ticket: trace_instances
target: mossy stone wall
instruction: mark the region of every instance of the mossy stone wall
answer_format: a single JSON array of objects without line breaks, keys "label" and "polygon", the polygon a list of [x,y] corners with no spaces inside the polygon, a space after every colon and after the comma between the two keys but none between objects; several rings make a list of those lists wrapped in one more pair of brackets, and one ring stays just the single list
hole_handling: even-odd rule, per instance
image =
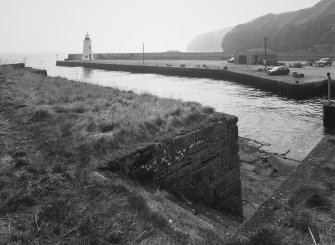
[{"label": "mossy stone wall", "polygon": [[148,145],[139,149],[134,153],[129,155],[123,159],[123,168],[127,175],[140,181],[145,179],[152,181],[159,188],[175,193],[179,193],[192,201],[202,203],[209,207],[239,216],[243,215],[242,206],[240,172],[240,162],[238,154],[238,137],[237,118],[229,116],[228,120],[223,120],[211,123],[190,131],[185,131],[174,137],[168,138],[156,144]]}]

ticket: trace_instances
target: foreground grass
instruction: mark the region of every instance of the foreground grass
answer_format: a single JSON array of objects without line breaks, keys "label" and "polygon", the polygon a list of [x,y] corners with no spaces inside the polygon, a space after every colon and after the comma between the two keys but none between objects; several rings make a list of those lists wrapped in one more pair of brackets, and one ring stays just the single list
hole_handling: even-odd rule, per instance
[{"label": "foreground grass", "polygon": [[288,244],[297,245],[309,244],[328,245],[335,244],[335,143],[335,137],[327,135],[322,140],[297,169],[291,173],[287,180],[273,193],[251,219],[243,224],[239,231],[243,234],[249,237],[258,237],[262,234],[259,244],[288,245]]},{"label": "foreground grass", "polygon": [[98,171],[99,167],[106,166],[110,158],[132,149],[138,145],[160,140],[162,138],[196,124],[203,123],[212,117],[213,109],[205,108],[196,103],[184,103],[177,100],[163,99],[147,94],[137,95],[132,92],[69,81],[65,79],[45,77],[18,70],[1,70],[0,75],[0,138],[0,244],[221,244],[224,240],[214,228],[197,217],[193,217],[167,200],[161,192],[149,193],[139,186],[120,178],[108,171],[104,172]]},{"label": "foreground grass", "polygon": [[247,244],[287,245],[300,245],[309,244],[330,245],[335,244],[335,216],[334,181],[331,181],[333,187],[325,187],[324,184],[328,181],[324,179],[319,181],[314,181],[310,183],[298,185],[289,199],[282,209],[274,210],[273,216],[271,224],[264,227],[261,225],[256,233],[250,235],[251,239]]},{"label": "foreground grass", "polygon": [[275,218],[274,225],[260,228],[246,241],[227,241],[225,235],[210,224],[169,201],[168,194],[160,191],[148,192],[140,186],[101,168],[108,165],[111,158],[131,150],[140,144],[156,141],[190,127],[216,119],[212,109],[203,107],[196,103],[189,103],[168,99],[160,99],[148,94],[137,95],[129,91],[123,91],[70,81],[62,78],[50,78],[13,70],[0,71],[0,244],[203,244],[260,245],[313,244],[310,230],[319,244],[334,244],[334,207],[335,173],[332,165],[321,167],[313,173],[313,182],[303,183],[298,185]]}]

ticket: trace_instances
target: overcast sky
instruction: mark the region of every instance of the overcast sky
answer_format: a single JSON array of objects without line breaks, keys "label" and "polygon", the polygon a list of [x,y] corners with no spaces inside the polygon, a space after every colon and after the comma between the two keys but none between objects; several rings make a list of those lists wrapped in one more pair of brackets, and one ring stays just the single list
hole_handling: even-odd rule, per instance
[{"label": "overcast sky", "polygon": [[186,51],[187,45],[196,35],[246,22],[265,14],[286,12],[311,7],[320,0],[283,0],[277,1],[265,0],[94,0],[0,0],[0,52],[82,52],[82,42],[86,31],[91,35],[93,52],[140,52],[144,41],[146,52],[174,50]]}]

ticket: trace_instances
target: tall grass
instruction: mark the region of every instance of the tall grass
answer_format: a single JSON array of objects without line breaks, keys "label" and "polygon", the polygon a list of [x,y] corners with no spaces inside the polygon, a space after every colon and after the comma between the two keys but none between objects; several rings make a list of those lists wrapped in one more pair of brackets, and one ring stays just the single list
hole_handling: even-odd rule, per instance
[{"label": "tall grass", "polygon": [[56,120],[60,118],[63,120],[71,120],[74,127],[70,129],[75,132],[79,136],[98,138],[103,134],[109,135],[106,137],[113,147],[119,147],[133,145],[143,141],[153,141],[159,139],[165,134],[177,132],[185,127],[189,127],[204,121],[213,114],[213,110],[209,108],[204,108],[197,103],[191,102],[185,103],[179,100],[165,99],[159,98],[146,93],[137,95],[130,91],[122,91],[111,88],[107,88],[89,84],[70,81],[66,79],[58,77],[54,78],[47,78],[28,73],[23,76],[18,73],[15,77],[16,81],[15,85],[17,100],[22,100],[36,111],[34,118],[41,120],[45,119],[49,116]]},{"label": "tall grass", "polygon": [[[119,152],[131,149],[140,143],[156,141],[167,135],[199,123],[204,123],[213,116],[213,109],[205,108],[196,103],[185,103],[179,100],[161,99],[149,94],[136,95],[132,92],[71,81],[58,77],[54,78],[41,76],[18,70],[9,70],[0,71],[6,78],[0,85],[0,123],[5,126],[3,139],[9,148],[6,156],[0,155],[0,160],[8,159],[9,168],[0,168],[0,224],[6,224],[8,231],[4,236],[0,236],[0,243],[17,244],[197,244],[204,240],[195,235],[197,228],[192,225],[188,226],[193,232],[184,232],[169,222],[166,213],[166,204],[156,203],[155,211],[148,205],[152,200],[150,194],[145,194],[142,188],[115,177],[109,179],[101,173],[96,172],[97,167],[103,165]],[[218,236],[213,235],[214,240],[221,244],[222,239]],[[169,211],[177,212],[172,206]]]},{"label": "tall grass", "polygon": [[[334,190],[327,187],[327,178],[318,179],[320,175],[307,183],[302,183],[293,190],[290,197],[284,205],[284,207],[276,212],[274,210],[273,218],[270,226],[260,227],[257,233],[250,235],[250,241],[241,244],[249,245],[254,244],[295,245],[314,244],[313,238],[318,245],[327,245],[334,244],[335,238],[335,225]],[[334,183],[334,179],[331,179],[332,183]]]}]

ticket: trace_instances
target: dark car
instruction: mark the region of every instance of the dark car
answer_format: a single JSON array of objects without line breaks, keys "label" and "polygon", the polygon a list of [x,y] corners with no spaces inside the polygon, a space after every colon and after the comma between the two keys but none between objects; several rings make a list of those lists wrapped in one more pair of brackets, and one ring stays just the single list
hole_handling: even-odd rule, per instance
[{"label": "dark car", "polygon": [[285,66],[276,66],[278,67],[273,67],[273,68],[267,71],[269,75],[288,75],[290,72],[289,68]]},{"label": "dark car", "polygon": [[323,58],[318,61],[316,63],[317,66],[321,66],[324,65],[322,66],[330,65],[331,67],[332,63],[332,60],[329,58]]},{"label": "dark car", "polygon": [[227,63],[234,63],[234,57],[228,60],[227,59]]}]

